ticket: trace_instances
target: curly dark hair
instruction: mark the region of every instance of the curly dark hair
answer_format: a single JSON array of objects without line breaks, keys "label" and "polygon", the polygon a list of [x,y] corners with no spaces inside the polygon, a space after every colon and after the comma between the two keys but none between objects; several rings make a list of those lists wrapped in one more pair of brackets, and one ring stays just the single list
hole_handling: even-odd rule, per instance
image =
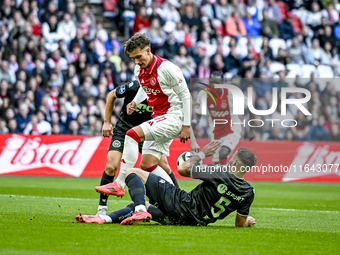
[{"label": "curly dark hair", "polygon": [[151,47],[151,42],[145,33],[137,33],[131,37],[128,41],[124,43],[123,47],[124,49],[124,53],[127,54],[137,49],[137,48],[142,49],[143,49],[146,47]]},{"label": "curly dark hair", "polygon": [[253,152],[248,149],[244,148],[240,148],[238,151],[237,155],[240,160],[247,166],[251,167],[255,165],[257,161],[257,158]]}]

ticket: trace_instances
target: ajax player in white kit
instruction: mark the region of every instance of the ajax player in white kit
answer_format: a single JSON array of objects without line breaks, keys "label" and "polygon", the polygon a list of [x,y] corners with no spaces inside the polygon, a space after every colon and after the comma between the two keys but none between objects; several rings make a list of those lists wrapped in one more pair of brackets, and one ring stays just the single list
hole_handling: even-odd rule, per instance
[{"label": "ajax player in white kit", "polygon": [[[155,174],[172,183],[165,171],[158,165],[160,157],[169,155],[169,147],[174,139],[180,135],[180,141],[184,143],[190,139],[190,111],[191,107],[190,94],[182,72],[179,67],[168,61],[152,54],[150,49],[151,43],[145,34],[137,33],[124,44],[124,52],[129,55],[136,65],[134,70],[135,76],[141,86],[135,97],[127,107],[127,114],[132,113],[138,104],[147,98],[149,107],[153,107],[153,119],[131,129],[126,133],[122,158],[120,172],[115,182],[95,188],[102,193],[110,195],[121,196],[125,196],[125,173],[128,169],[133,168],[138,158],[138,143],[144,141],[142,153],[142,159],[140,167],[144,170]],[[146,211],[146,208],[135,208],[135,211]]]},{"label": "ajax player in white kit", "polygon": [[[196,117],[192,121],[192,125],[194,126],[198,124],[205,109],[208,116],[210,126],[212,130],[211,138],[213,142],[216,140],[221,142],[221,146],[213,156],[213,161],[215,164],[226,165],[228,157],[238,144],[241,137],[241,129],[239,115],[232,115],[233,111],[233,96],[227,88],[214,88],[214,84],[223,84],[223,77],[221,72],[216,71],[211,74],[210,82],[211,86],[208,86],[207,91],[209,91],[211,95],[215,95],[212,99],[205,91],[201,90],[198,95],[195,111],[196,111]],[[254,128],[250,128],[248,135],[251,141],[254,135]],[[217,101],[215,90],[219,96]],[[233,124],[231,127],[231,120]],[[206,107],[206,109],[202,108]]]}]

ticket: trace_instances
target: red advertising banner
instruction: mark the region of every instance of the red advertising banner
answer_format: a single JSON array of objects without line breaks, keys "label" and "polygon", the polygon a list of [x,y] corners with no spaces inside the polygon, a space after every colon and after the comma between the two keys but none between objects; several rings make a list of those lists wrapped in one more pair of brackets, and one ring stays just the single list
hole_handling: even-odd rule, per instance
[{"label": "red advertising banner", "polygon": [[[106,157],[111,139],[99,137],[79,136],[34,136],[12,135],[0,135],[0,175],[41,176],[97,177],[101,177],[106,164]],[[258,142],[241,141],[235,150],[241,147],[248,148],[256,154],[258,162],[246,175],[246,179],[251,180],[282,181],[315,181],[340,182],[340,143],[306,142],[292,142],[274,141]],[[183,178],[178,175],[176,169],[176,162],[179,155],[183,152],[189,150],[189,143],[183,144],[176,138],[170,148],[171,155],[167,159],[177,178]],[[198,143],[202,147],[210,141],[207,139],[199,139]],[[212,163],[211,158],[206,158],[203,163]],[[140,156],[136,166],[139,167]]]}]

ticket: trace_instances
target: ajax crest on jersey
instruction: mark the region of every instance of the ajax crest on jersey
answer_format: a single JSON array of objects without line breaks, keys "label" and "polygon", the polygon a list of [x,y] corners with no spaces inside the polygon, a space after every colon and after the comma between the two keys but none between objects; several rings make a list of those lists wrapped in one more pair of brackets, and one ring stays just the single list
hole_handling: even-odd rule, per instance
[{"label": "ajax crest on jersey", "polygon": [[157,81],[155,77],[152,77],[150,80],[150,84],[153,85],[155,85]]},{"label": "ajax crest on jersey", "polygon": [[[178,157],[177,162],[177,167],[178,167],[182,164],[187,160],[191,158],[193,156],[197,154],[197,153],[191,151],[187,151],[185,152],[184,152]],[[201,161],[198,163],[200,164],[203,162]]]}]

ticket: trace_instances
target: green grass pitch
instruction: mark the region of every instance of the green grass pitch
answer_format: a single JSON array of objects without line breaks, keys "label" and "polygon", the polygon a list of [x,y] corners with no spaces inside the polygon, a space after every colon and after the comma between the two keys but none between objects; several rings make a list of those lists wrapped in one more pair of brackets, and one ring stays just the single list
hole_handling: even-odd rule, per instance
[{"label": "green grass pitch", "polygon": [[[251,215],[256,218],[257,223],[255,228],[233,228],[235,213],[229,215],[226,219],[206,227],[166,226],[146,223],[134,226],[121,226],[117,224],[98,225],[94,224],[79,224],[75,222],[75,216],[80,213],[87,214],[96,214],[99,196],[94,190],[95,186],[99,184],[99,179],[8,177],[0,177],[0,254],[112,254],[116,255],[135,254],[262,254],[340,254],[340,184],[275,183],[251,182],[256,190],[255,200],[251,209]],[[123,207],[130,203],[128,193],[123,199],[110,197],[108,206],[110,212]],[[200,182],[193,181],[181,181],[180,186],[186,190],[190,190]]]}]

